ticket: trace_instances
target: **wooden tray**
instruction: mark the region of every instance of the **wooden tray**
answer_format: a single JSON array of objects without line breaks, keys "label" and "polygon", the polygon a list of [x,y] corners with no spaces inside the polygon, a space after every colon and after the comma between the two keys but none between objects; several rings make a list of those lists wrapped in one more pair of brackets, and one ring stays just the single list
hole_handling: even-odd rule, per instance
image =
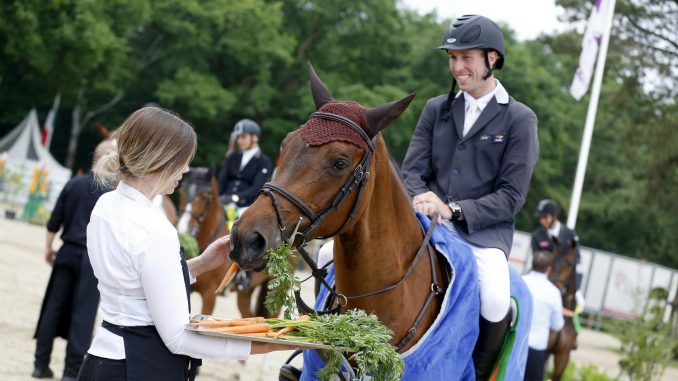
[{"label": "wooden tray", "polygon": [[[279,344],[312,349],[326,349],[344,352],[350,352],[351,350],[345,347],[338,347],[330,345],[318,343],[293,340],[288,340],[283,338],[279,338],[252,336],[244,334],[235,334],[223,332],[216,332],[204,327],[195,327],[191,324],[186,324],[185,329],[202,335],[227,338],[229,339],[244,340],[258,342],[262,342]],[[228,318],[199,314],[192,317],[191,321],[200,320],[235,320]]]}]

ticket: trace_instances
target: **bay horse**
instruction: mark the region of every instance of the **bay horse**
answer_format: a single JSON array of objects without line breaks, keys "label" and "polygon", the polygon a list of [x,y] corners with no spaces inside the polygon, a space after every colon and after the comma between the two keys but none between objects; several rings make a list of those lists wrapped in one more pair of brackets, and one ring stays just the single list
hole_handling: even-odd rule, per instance
[{"label": "bay horse", "polygon": [[[563,308],[573,312],[576,308],[576,258],[577,254],[576,249],[576,242],[572,241],[565,253],[561,253],[562,247],[554,236],[556,248],[553,253],[554,259],[552,266],[552,271],[548,278],[561,292]],[[561,378],[568,364],[570,356],[570,351],[574,348],[576,341],[577,333],[571,316],[564,315],[565,325],[561,331],[553,333],[549,336],[549,340],[547,348],[547,353],[554,355],[554,367],[552,377],[552,381],[559,381]]]},{"label": "bay horse", "polygon": [[[196,240],[201,253],[204,249],[217,238],[230,233],[223,206],[218,197],[217,184],[213,167],[192,167],[183,179],[179,192],[180,216],[177,225],[177,232],[191,234]],[[267,273],[253,273],[250,282],[250,288],[246,290],[238,290],[236,295],[238,308],[242,317],[263,316],[269,315],[266,311],[264,302],[267,292],[267,282],[271,279]],[[201,313],[209,315],[214,311],[217,296],[215,292],[232,262],[228,261],[222,265],[197,277],[196,281],[192,286],[192,290],[200,294],[203,302]],[[252,306],[252,298],[256,294],[257,298]]]},{"label": "bay horse", "polygon": [[[303,243],[321,237],[334,237],[334,263],[327,278],[337,291],[322,288],[315,308],[331,307],[340,312],[356,308],[376,315],[394,334],[391,341],[406,362],[403,379],[430,380],[472,379],[474,375],[472,352],[478,335],[479,301],[476,262],[468,246],[441,225],[429,231],[428,218],[414,213],[408,193],[391,159],[380,131],[398,117],[415,97],[411,94],[399,100],[368,109],[353,101],[335,101],[309,63],[310,82],[316,111],[298,130],[289,133],[283,142],[281,164],[272,182],[266,184],[255,201],[233,225],[231,259],[247,270],[265,267],[264,251],[290,241],[302,253]],[[510,370],[517,374],[506,379],[521,379],[527,355],[527,335],[531,313],[529,292],[517,272],[512,271],[512,281],[520,282],[522,297],[528,296],[519,321]],[[312,379],[322,365],[315,350],[305,350],[302,379]],[[330,306],[322,296],[333,291],[335,298]],[[429,238],[437,250],[426,244]],[[291,234],[298,229],[300,237]]]}]

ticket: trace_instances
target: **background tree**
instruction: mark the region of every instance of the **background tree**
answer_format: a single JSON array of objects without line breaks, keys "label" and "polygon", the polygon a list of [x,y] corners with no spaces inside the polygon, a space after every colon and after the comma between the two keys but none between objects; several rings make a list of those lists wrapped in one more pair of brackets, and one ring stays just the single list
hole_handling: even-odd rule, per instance
[{"label": "background tree", "polygon": [[[369,107],[416,92],[412,105],[384,134],[394,159],[401,163],[422,109],[429,98],[450,91],[451,81],[446,54],[436,49],[450,20],[440,20],[437,14],[420,15],[399,8],[394,0],[337,1],[303,0],[121,0],[114,2],[87,2],[71,0],[7,1],[0,5],[0,137],[16,125],[33,106],[44,117],[57,91],[63,94],[51,148],[54,157],[74,168],[87,168],[98,137],[93,124],[98,121],[114,129],[132,112],[151,101],[180,114],[194,125],[200,141],[194,165],[222,164],[232,126],[244,116],[259,121],[263,130],[262,150],[276,158],[281,140],[314,112],[308,85],[306,64],[311,61],[337,99],[354,99]],[[674,202],[678,181],[678,111],[676,103],[678,2],[666,0],[618,0],[577,226],[583,244],[678,268],[678,257],[673,255],[678,244],[678,205]],[[495,74],[513,97],[534,109],[539,119],[540,154],[526,204],[517,219],[518,230],[530,231],[537,225],[531,213],[540,198],[554,198],[567,212],[589,96],[577,103],[568,92],[580,53],[583,27],[590,13],[593,0],[557,0],[571,29],[520,42],[506,25],[501,25],[506,37],[506,66]]]}]

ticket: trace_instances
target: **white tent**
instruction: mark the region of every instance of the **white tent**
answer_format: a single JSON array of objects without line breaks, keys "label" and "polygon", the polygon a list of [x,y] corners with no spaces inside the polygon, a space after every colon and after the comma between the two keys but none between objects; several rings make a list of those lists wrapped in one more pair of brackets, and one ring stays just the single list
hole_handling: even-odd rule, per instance
[{"label": "white tent", "polygon": [[14,171],[20,171],[24,176],[24,185],[21,194],[17,195],[16,201],[24,203],[28,195],[28,188],[33,174],[34,168],[39,167],[45,168],[48,172],[48,195],[44,205],[51,211],[61,190],[71,176],[71,170],[59,164],[45,147],[41,145],[41,134],[36,111],[32,109],[21,123],[0,140],[0,153],[5,161],[5,168]]}]

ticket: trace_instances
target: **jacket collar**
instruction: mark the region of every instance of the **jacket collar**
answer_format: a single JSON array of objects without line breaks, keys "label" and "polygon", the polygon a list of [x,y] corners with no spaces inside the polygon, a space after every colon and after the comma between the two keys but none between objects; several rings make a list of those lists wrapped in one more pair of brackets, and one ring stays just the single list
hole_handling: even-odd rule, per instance
[{"label": "jacket collar", "polygon": [[[453,106],[453,117],[458,136],[462,142],[468,140],[498,114],[500,110],[499,104],[508,104],[509,100],[508,93],[498,80],[495,79],[496,87],[494,91],[494,97],[490,99],[487,105],[483,110],[469,132],[463,138],[462,136],[465,112],[465,102],[461,99],[456,99]],[[464,92],[460,90],[454,98],[460,98]]]}]

